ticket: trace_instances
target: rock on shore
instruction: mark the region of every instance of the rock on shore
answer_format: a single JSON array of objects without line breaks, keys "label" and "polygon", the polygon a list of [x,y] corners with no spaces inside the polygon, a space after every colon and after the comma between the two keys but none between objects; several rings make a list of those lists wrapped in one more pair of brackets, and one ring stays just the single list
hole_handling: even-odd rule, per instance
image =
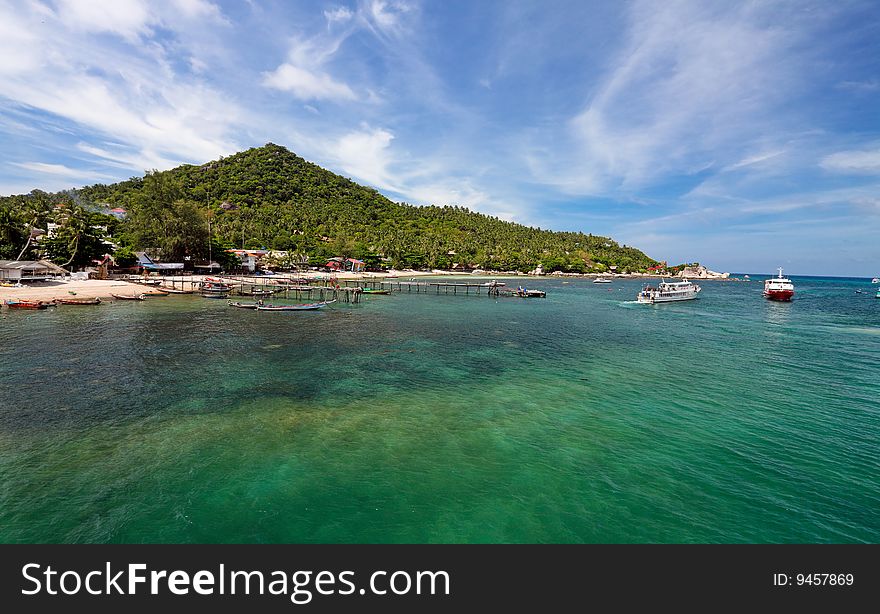
[{"label": "rock on shore", "polygon": [[685,267],[678,275],[678,277],[692,279],[690,278],[709,279],[726,279],[730,276],[729,272],[721,273],[709,270],[704,266],[700,265],[695,267]]}]

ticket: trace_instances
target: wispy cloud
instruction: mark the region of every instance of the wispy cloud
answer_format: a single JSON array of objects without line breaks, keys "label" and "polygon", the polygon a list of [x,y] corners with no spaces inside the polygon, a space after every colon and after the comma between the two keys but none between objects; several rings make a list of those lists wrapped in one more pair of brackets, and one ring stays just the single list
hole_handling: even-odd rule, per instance
[{"label": "wispy cloud", "polygon": [[313,71],[290,63],[284,63],[273,71],[265,75],[264,84],[273,88],[293,93],[296,97],[302,100],[338,99],[347,100],[352,100],[356,98],[355,94],[347,84],[335,80],[326,73]]},{"label": "wispy cloud", "polygon": [[844,151],[836,152],[822,159],[820,165],[826,170],[846,173],[865,174],[880,174],[880,149],[873,149],[871,150],[864,150]]},{"label": "wispy cloud", "polygon": [[[149,159],[155,161],[203,160],[234,151],[237,147],[230,135],[240,115],[237,105],[226,96],[205,83],[177,74],[171,67],[165,51],[156,43],[146,45],[140,54],[124,53],[112,38],[95,38],[88,35],[99,32],[115,35],[127,42],[149,37],[154,26],[183,28],[187,13],[195,21],[207,15],[220,20],[222,14],[213,4],[202,1],[151,4],[130,0],[118,3],[58,2],[57,13],[42,5],[30,12],[0,4],[0,28],[11,27],[20,32],[41,32],[40,44],[24,40],[27,34],[11,37],[17,48],[15,65],[29,70],[0,70],[0,96],[6,99],[6,105],[29,113],[62,118],[69,125],[100,134],[124,145],[130,154],[116,159]],[[183,17],[178,11],[189,6]]]},{"label": "wispy cloud", "polygon": [[368,183],[378,188],[395,191],[400,191],[399,186],[395,185],[390,168],[392,161],[389,154],[389,148],[394,136],[390,131],[380,128],[374,128],[364,125],[358,130],[346,134],[332,143],[329,149],[328,154],[343,171]]},{"label": "wispy cloud", "polygon": [[76,169],[60,164],[33,162],[25,162],[23,163],[13,163],[14,166],[41,174],[80,179],[85,178],[94,180],[103,179],[105,180],[113,177],[106,174],[80,169]]},{"label": "wispy cloud", "polygon": [[[559,172],[542,164],[535,167],[567,190],[585,193],[607,193],[614,190],[637,190],[676,175],[686,176],[712,165],[730,170],[749,161],[748,150],[773,133],[785,139],[788,124],[780,104],[799,86],[794,56],[787,51],[799,40],[797,33],[772,25],[756,5],[723,5],[684,1],[664,3],[634,2],[629,15],[626,43],[616,55],[585,106],[566,126],[572,145],[563,152],[574,164],[567,165],[571,172]],[[760,160],[751,155],[751,164]]]},{"label": "wispy cloud", "polygon": [[344,22],[349,20],[355,15],[352,11],[346,7],[342,6],[327,10],[324,11],[324,15],[329,24],[336,22]]}]

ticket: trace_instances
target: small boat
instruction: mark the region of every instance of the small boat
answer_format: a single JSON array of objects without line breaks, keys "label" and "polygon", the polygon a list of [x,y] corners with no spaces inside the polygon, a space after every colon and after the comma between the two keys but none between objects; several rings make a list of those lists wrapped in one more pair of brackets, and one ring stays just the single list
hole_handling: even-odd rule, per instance
[{"label": "small boat", "polygon": [[44,301],[26,300],[19,300],[13,299],[11,300],[6,300],[5,303],[9,309],[19,309],[40,310],[45,309],[53,304]]},{"label": "small boat", "polygon": [[337,301],[334,298],[334,300],[315,303],[294,305],[257,305],[256,309],[260,311],[290,311],[313,310],[320,309]]},{"label": "small boat", "polygon": [[265,296],[270,296],[276,292],[276,290],[259,290],[253,289],[249,292],[242,293],[243,296],[252,296],[256,297]]},{"label": "small boat", "polygon": [[794,294],[794,286],[791,280],[783,276],[783,270],[780,266],[778,277],[766,279],[764,287],[763,296],[769,300],[790,302]]},{"label": "small boat", "polygon": [[514,293],[515,296],[523,298],[546,298],[546,292],[538,290],[529,290],[521,286],[520,285]]},{"label": "small boat", "polygon": [[227,299],[232,286],[221,281],[210,278],[206,278],[206,281],[202,284],[200,292],[201,296],[207,298],[212,298]]},{"label": "small boat", "polygon": [[363,288],[362,291],[363,294],[380,295],[389,295],[392,291],[388,289],[381,289]]},{"label": "small boat", "polygon": [[149,292],[145,294],[148,296],[168,296],[170,293],[164,290],[154,289],[156,290],[152,290]]},{"label": "small boat", "polygon": [[637,296],[637,303],[650,304],[688,300],[696,299],[699,292],[701,292],[701,287],[687,280],[676,282],[660,282],[656,288],[648,285],[644,286]]},{"label": "small boat", "polygon": [[612,280],[608,278],[602,277],[598,277],[591,283],[598,284],[608,284],[612,283]]},{"label": "small boat", "polygon": [[165,286],[159,286],[158,289],[165,293],[172,294],[191,294],[194,292],[191,290],[179,290],[174,288],[170,288]]},{"label": "small boat", "polygon": [[880,299],[880,289],[879,288],[876,294],[875,297],[876,298]]},{"label": "small boat", "polygon": [[875,284],[876,284],[880,283],[880,278],[875,277],[875,278],[872,279],[872,283]]},{"label": "small boat", "polygon": [[260,304],[256,302],[252,303],[244,303],[238,302],[228,301],[228,306],[234,307],[242,309],[249,309],[256,310]]},{"label": "small boat", "polygon": [[84,298],[80,298],[78,299],[57,299],[55,302],[62,305],[96,305],[101,304],[101,298],[88,299]]},{"label": "small boat", "polygon": [[146,295],[142,293],[135,295],[119,295],[110,293],[112,297],[119,300],[135,300],[142,301],[146,300]]},{"label": "small boat", "polygon": [[500,287],[504,287],[506,283],[502,282],[498,282],[495,280],[491,280],[493,281],[483,283],[482,286],[492,288]]}]

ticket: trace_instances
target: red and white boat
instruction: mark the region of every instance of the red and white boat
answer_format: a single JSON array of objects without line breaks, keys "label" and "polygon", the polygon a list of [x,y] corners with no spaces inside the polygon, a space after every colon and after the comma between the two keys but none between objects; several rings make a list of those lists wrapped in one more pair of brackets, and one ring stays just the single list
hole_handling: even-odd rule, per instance
[{"label": "red and white boat", "polygon": [[791,280],[783,276],[783,270],[780,266],[778,277],[772,278],[765,280],[763,294],[766,299],[777,301],[790,301],[794,294],[794,286]]}]

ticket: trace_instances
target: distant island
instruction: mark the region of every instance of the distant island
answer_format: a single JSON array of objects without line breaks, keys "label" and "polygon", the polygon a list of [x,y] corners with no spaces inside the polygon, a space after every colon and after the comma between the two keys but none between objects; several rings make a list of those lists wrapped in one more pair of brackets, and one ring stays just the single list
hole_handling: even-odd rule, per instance
[{"label": "distant island", "polygon": [[239,264],[231,248],[276,250],[285,255],[280,269],[324,264],[330,258],[359,259],[368,270],[399,269],[487,270],[517,272],[605,273],[610,271],[624,273],[678,272],[633,247],[619,244],[609,237],[570,232],[556,232],[509,222],[457,206],[417,206],[395,203],[378,192],[306,161],[283,147],[272,143],[200,165],[183,165],[167,171],[154,171],[111,185],[100,184],[54,193],[33,190],[30,194],[0,197],[0,259],[44,258],[62,266],[81,269],[108,253],[120,264],[135,262],[135,252],[147,250],[165,262],[216,260],[224,269]]}]

